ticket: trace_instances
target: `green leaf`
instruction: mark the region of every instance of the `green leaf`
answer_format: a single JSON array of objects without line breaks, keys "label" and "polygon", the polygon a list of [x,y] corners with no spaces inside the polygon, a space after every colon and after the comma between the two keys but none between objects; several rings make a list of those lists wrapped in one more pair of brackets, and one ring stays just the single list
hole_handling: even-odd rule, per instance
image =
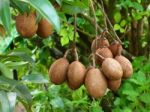
[{"label": "green leaf", "polygon": [[26,76],[23,76],[22,80],[26,82],[37,83],[41,83],[41,84],[50,82],[44,77],[43,76],[42,74],[30,74]]},{"label": "green leaf", "polygon": [[0,108],[1,106],[0,111],[3,112],[13,112],[13,110],[11,110],[11,109],[8,97],[7,96],[6,92],[2,91],[0,91],[0,105],[1,103]]},{"label": "green leaf", "polygon": [[28,12],[31,10],[29,9],[28,4],[25,4],[24,2],[17,0],[11,0],[11,2],[10,0],[11,4],[13,7],[18,9],[21,13]]},{"label": "green leaf", "polygon": [[33,7],[44,17],[50,22],[54,25],[55,28],[58,32],[60,29],[60,23],[59,18],[56,11],[53,6],[50,2],[51,1],[45,0],[40,1],[42,0],[20,0],[23,1],[27,3],[28,3]]},{"label": "green leaf", "polygon": [[116,12],[114,15],[114,19],[116,23],[119,23],[121,20],[121,16],[120,12]]},{"label": "green leaf", "polygon": [[54,108],[64,108],[64,103],[61,97],[57,96],[57,97],[51,100],[50,103]]},{"label": "green leaf", "polygon": [[120,24],[121,27],[124,27],[127,23],[127,21],[126,20],[122,20]]},{"label": "green leaf", "polygon": [[139,96],[139,99],[143,102],[147,104],[150,104],[150,94],[148,93],[143,93],[143,94]]},{"label": "green leaf", "polygon": [[18,62],[14,62],[8,61],[9,62],[5,62],[5,65],[10,68],[13,69],[18,69],[25,66],[29,64],[28,62],[24,62],[22,61]]},{"label": "green leaf", "polygon": [[4,64],[0,62],[0,74],[1,72],[3,76],[4,74],[4,76],[9,78],[13,78],[13,74],[11,70],[10,72],[10,69]]},{"label": "green leaf", "polygon": [[11,110],[15,110],[14,109],[16,102],[17,94],[14,92],[9,92],[8,94],[7,92],[8,99],[10,103],[10,106]]},{"label": "green leaf", "polygon": [[1,2],[0,7],[0,17],[2,21],[4,26],[10,36],[11,28],[11,16],[10,11],[9,0],[0,0],[0,4]]},{"label": "green leaf", "polygon": [[119,24],[115,24],[114,26],[114,30],[119,30],[121,28]]},{"label": "green leaf", "polygon": [[125,29],[124,28],[120,28],[120,32],[123,33],[125,32]]},{"label": "green leaf", "polygon": [[6,77],[2,76],[0,76],[0,84],[9,84],[10,87],[16,92],[18,96],[22,98],[30,105],[32,102],[32,97],[27,87],[18,81],[10,79]]},{"label": "green leaf", "polygon": [[75,0],[77,1],[63,1],[66,3],[62,4],[62,6],[63,10],[62,8],[63,12],[64,12],[71,15],[73,14],[80,13],[86,10],[87,8],[88,10],[88,6],[83,3],[85,2],[82,2],[78,0],[79,1]]}]

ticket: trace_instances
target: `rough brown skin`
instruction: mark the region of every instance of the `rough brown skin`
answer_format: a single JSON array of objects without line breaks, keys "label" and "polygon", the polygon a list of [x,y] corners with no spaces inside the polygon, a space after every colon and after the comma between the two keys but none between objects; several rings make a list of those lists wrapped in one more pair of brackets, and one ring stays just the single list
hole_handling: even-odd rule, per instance
[{"label": "rough brown skin", "polygon": [[120,79],[123,75],[123,71],[121,65],[120,66],[119,61],[118,63],[115,59],[111,58],[107,58],[103,61],[102,66],[102,70],[104,74],[107,78],[111,80],[115,80]]},{"label": "rough brown skin", "polygon": [[4,37],[6,35],[5,30],[3,26],[3,25],[0,24],[0,36]]},{"label": "rough brown skin", "polygon": [[67,76],[67,72],[68,70],[69,64],[68,60],[64,58],[59,58],[61,59],[56,60],[51,66],[49,70],[49,76],[52,83],[57,84],[55,85],[62,84],[64,82],[65,82]]},{"label": "rough brown skin", "polygon": [[123,71],[123,78],[126,79],[128,78],[133,74],[133,70],[131,62],[125,57],[121,55],[120,56],[116,56],[115,59],[119,62],[122,67]]},{"label": "rough brown skin", "polygon": [[36,23],[36,17],[35,13],[28,13],[30,14],[24,13],[23,15],[19,14],[16,18],[16,28],[19,34],[23,37],[29,38],[32,37],[35,33],[36,35],[36,33],[38,26]]},{"label": "rough brown skin", "polygon": [[[105,38],[97,38],[95,39],[94,39],[91,46],[91,49],[94,53],[98,48],[103,47],[108,47],[109,45],[109,41]],[[96,43],[97,40],[97,45]]]},{"label": "rough brown skin", "polygon": [[74,90],[79,88],[84,82],[85,77],[86,69],[84,65],[78,61],[75,61],[73,62],[69,65],[68,72],[67,76],[68,82],[69,87]]},{"label": "rough brown skin", "polygon": [[[105,58],[113,58],[113,55],[109,49],[110,48],[104,47],[102,48],[100,48],[96,50],[96,53],[100,55]],[[96,54],[96,63],[101,65],[103,61],[103,59],[102,59],[98,56]]]},{"label": "rough brown skin", "polygon": [[37,35],[43,38],[45,38],[52,34],[53,32],[53,27],[51,23],[50,23],[45,19],[41,19],[39,23],[38,22],[38,26]]},{"label": "rough brown skin", "polygon": [[109,89],[113,91],[117,91],[119,88],[121,84],[121,79],[117,79],[119,80],[109,80],[107,81],[108,87]]},{"label": "rough brown skin", "polygon": [[103,96],[104,96],[105,93],[107,89],[107,81],[106,79],[100,70],[95,68],[93,68],[89,70],[86,75],[85,82],[85,86],[88,92],[91,96],[95,98],[99,98]]},{"label": "rough brown skin", "polygon": [[117,41],[115,41],[112,43],[111,44],[109,47],[109,48],[111,51],[114,57],[118,55],[121,55],[122,49],[122,45]]}]

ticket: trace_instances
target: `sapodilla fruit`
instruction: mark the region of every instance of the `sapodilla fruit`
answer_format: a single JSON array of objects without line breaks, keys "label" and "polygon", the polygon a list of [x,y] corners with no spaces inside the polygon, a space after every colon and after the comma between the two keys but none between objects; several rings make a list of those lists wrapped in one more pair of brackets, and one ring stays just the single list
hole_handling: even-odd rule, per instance
[{"label": "sapodilla fruit", "polygon": [[121,66],[119,62],[112,58],[108,58],[104,59],[104,60],[102,64],[102,70],[104,74],[107,78],[111,80],[115,80],[120,79],[123,75],[123,71]]},{"label": "sapodilla fruit", "polygon": [[123,71],[123,78],[125,78],[125,79],[130,77],[133,73],[133,70],[131,62],[125,57],[121,55],[120,56],[116,56],[115,59],[119,62],[122,67]]},{"label": "sapodilla fruit", "polygon": [[119,42],[115,40],[116,41],[112,42],[110,46],[109,47],[109,48],[111,51],[114,57],[121,54],[122,50],[122,46]]},{"label": "sapodilla fruit", "polygon": [[5,34],[5,30],[3,26],[4,25],[0,25],[0,36],[4,37],[6,33]]},{"label": "sapodilla fruit", "polygon": [[[113,58],[113,54],[112,53],[109,49],[110,48],[104,47],[102,48],[100,48],[96,50],[96,53],[100,55],[105,58]],[[101,65],[103,61],[104,60],[100,58],[102,57],[99,57],[97,54],[96,57],[96,63]]]},{"label": "sapodilla fruit", "polygon": [[107,89],[107,82],[104,76],[100,70],[96,68],[93,68],[89,70],[86,75],[85,82],[85,86],[88,92],[91,96],[95,98],[99,98],[103,96],[104,96],[105,93]]},{"label": "sapodilla fruit", "polygon": [[84,82],[85,77],[86,69],[84,65],[78,61],[75,61],[73,62],[69,65],[68,72],[67,76],[68,82],[69,87],[74,90],[79,88]]},{"label": "sapodilla fruit", "polygon": [[108,47],[109,45],[109,41],[105,38],[97,38],[95,39],[94,39],[91,46],[91,49],[94,53],[98,48],[103,47]]},{"label": "sapodilla fruit", "polygon": [[38,22],[38,26],[37,35],[41,37],[45,38],[52,34],[53,32],[53,28],[52,24],[47,21],[46,19],[41,19],[39,23]]},{"label": "sapodilla fruit", "polygon": [[55,85],[61,84],[65,81],[67,77],[67,73],[69,65],[69,63],[67,59],[65,58],[61,58],[57,60],[51,65],[51,66],[49,70],[49,76],[52,83],[57,84]]},{"label": "sapodilla fruit", "polygon": [[119,88],[121,84],[121,79],[117,79],[119,80],[109,80],[107,81],[108,87],[109,89],[113,91],[117,91]]},{"label": "sapodilla fruit", "polygon": [[32,12],[28,14],[26,13],[22,14],[24,15],[19,14],[16,18],[16,28],[19,34],[23,37],[28,37],[26,38],[32,37],[35,33],[36,35],[36,33],[38,26],[36,23],[36,17],[35,13]]}]

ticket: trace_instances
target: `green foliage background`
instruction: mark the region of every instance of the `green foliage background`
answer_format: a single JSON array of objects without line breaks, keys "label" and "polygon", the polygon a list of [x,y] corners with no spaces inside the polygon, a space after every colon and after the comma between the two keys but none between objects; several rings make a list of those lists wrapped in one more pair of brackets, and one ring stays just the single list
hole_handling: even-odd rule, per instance
[{"label": "green foliage background", "polygon": [[[6,36],[4,37],[0,36],[0,112],[13,112],[17,106],[22,109],[21,102],[27,112],[103,112],[148,112],[150,109],[150,66],[149,53],[148,51],[150,39],[149,40],[150,12],[150,2],[147,0],[116,0],[104,1],[106,9],[106,12],[112,23],[113,27],[123,42],[123,47],[134,56],[132,63],[134,69],[134,73],[130,79],[122,81],[122,85],[117,92],[108,91],[106,95],[102,98],[97,100],[90,97],[86,91],[84,86],[75,91],[70,90],[66,84],[60,85],[54,85],[49,81],[48,70],[53,61],[63,56],[64,52],[72,46],[74,31],[73,21],[74,22],[73,14],[77,14],[77,41],[76,39],[80,61],[88,67],[89,61],[89,56],[91,52],[90,47],[92,41],[95,37],[95,26],[93,18],[93,14],[90,8],[89,0],[14,0],[0,0],[0,22],[4,27],[6,31]],[[31,39],[27,39],[20,37],[15,28],[15,21],[14,19],[17,14],[30,11],[31,10],[36,10],[39,15],[44,17],[53,24],[55,31],[53,35],[46,39],[42,39],[36,35]],[[142,31],[142,33],[136,41],[138,42],[139,50],[134,49],[135,52],[130,48],[135,47],[133,43],[135,40],[130,39],[126,32],[132,28],[132,23],[141,21],[142,20],[144,25]],[[98,34],[106,28],[104,22],[105,18],[101,10],[98,5],[94,4],[97,19],[98,29]],[[14,74],[17,74],[18,80],[14,80]],[[108,28],[114,37],[113,32],[110,26]],[[98,0],[94,0],[93,3],[100,4]],[[112,41],[111,37],[108,41]],[[132,38],[134,35],[131,35]],[[138,53],[134,53],[138,51]]]}]

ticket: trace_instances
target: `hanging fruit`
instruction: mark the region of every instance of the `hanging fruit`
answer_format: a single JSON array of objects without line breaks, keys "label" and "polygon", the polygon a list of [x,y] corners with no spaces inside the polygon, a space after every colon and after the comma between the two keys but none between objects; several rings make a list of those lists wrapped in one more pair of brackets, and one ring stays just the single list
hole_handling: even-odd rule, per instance
[{"label": "hanging fruit", "polygon": [[42,18],[38,24],[38,26],[37,35],[41,37],[42,38],[47,38],[49,36],[53,33],[53,28],[52,24],[45,19]]},{"label": "hanging fruit", "polygon": [[92,97],[97,98],[102,98],[100,97],[104,96],[105,93],[107,89],[107,83],[106,79],[103,74],[99,69],[95,68],[91,68],[86,74],[85,82],[85,86],[88,92]]},{"label": "hanging fruit", "polygon": [[68,68],[69,67],[69,63],[67,59],[65,58],[61,58],[57,60],[51,65],[51,66],[49,70],[49,76],[52,83],[57,84],[61,84],[66,81]]},{"label": "hanging fruit", "polygon": [[28,15],[28,13],[20,14],[16,17],[16,28],[18,32],[21,36],[26,38],[30,38],[35,35],[38,28],[38,25],[36,23],[36,14],[32,12],[31,11]]}]

